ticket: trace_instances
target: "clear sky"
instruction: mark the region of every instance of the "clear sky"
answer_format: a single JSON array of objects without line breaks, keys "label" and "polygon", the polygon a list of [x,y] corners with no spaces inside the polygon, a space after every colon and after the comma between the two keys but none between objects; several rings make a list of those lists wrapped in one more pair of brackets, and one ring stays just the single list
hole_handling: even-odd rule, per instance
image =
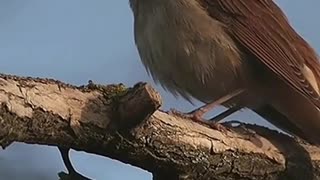
[{"label": "clear sky", "polygon": [[[99,83],[116,83],[120,82],[131,85],[139,81],[151,81],[141,64],[134,45],[132,30],[132,16],[128,4],[128,0],[117,0],[113,1],[101,0],[90,1],[86,0],[12,0],[8,1],[0,1],[0,72],[21,75],[45,77],[50,77],[78,85],[84,84],[90,79]],[[43,146],[16,143],[4,150],[0,150],[0,179],[32,179],[57,180],[57,172],[64,170],[61,158],[56,147]],[[71,156],[75,167],[84,174],[94,179],[120,180],[124,179],[141,180],[151,180],[151,174],[137,168],[103,157],[73,151]],[[318,34],[320,30],[320,1],[310,0],[298,1],[281,0],[277,1],[287,14],[293,25],[312,45],[319,53],[320,47],[320,38]],[[184,111],[191,110],[192,106],[181,99],[177,100],[157,86],[164,99],[165,104],[163,108],[174,107]],[[232,117],[239,119],[260,124],[269,125],[251,113],[243,112]]]}]

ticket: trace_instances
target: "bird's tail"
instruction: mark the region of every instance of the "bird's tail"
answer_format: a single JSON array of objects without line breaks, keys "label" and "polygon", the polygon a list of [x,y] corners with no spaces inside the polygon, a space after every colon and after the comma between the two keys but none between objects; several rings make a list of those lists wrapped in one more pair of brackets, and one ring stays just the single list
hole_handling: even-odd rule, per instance
[{"label": "bird's tail", "polygon": [[296,136],[312,144],[319,144],[312,139],[308,137],[305,133],[289,120],[288,119],[287,117],[282,114],[270,105],[267,104],[265,105],[255,109],[253,109],[253,111],[278,128],[283,131],[291,135]]}]

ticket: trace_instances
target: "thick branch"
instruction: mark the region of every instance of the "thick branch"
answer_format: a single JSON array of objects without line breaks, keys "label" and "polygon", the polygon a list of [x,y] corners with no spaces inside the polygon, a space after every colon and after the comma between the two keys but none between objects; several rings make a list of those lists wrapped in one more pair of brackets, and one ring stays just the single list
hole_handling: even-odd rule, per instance
[{"label": "thick branch", "polygon": [[80,87],[71,86],[55,80],[32,78],[24,78],[12,76],[0,75],[0,130],[0,144],[5,147],[14,141],[50,145],[57,145],[109,157],[140,167],[153,173],[155,179],[292,179],[319,179],[320,149],[303,143],[298,143],[289,137],[262,127],[247,124],[246,127],[254,130],[257,134],[255,135],[240,127],[236,127],[227,132],[220,132],[191,121],[172,116],[157,110],[161,104],[160,95],[148,85],[141,83],[132,88],[127,89],[120,85],[113,85],[103,86],[91,84]]}]

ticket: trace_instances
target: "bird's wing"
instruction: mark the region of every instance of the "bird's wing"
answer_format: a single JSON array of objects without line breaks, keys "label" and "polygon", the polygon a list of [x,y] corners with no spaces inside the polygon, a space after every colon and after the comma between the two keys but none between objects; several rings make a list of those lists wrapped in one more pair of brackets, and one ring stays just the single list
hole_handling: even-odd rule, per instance
[{"label": "bird's wing", "polygon": [[[316,107],[320,108],[320,100],[319,95],[304,75],[302,71],[306,60],[304,55],[309,53],[308,58],[315,58],[315,63],[317,56],[306,43],[300,43],[299,46],[305,46],[304,48],[298,47],[294,44],[299,36],[291,26],[284,14],[276,4],[271,0],[198,0],[198,1],[211,17],[220,21],[225,25],[227,31],[241,47],[256,57],[251,60],[256,61],[261,64],[290,86],[300,93],[312,102]],[[319,62],[315,65],[319,66]]]}]

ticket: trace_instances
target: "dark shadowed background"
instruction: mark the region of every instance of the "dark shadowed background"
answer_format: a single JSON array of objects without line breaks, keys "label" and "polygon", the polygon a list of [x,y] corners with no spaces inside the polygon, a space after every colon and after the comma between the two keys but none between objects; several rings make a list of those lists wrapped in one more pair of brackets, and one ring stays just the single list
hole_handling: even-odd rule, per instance
[{"label": "dark shadowed background", "polygon": [[[114,1],[100,0],[91,1],[85,0],[26,0],[1,0],[0,5],[0,72],[21,75],[45,77],[53,78],[77,85],[86,84],[89,79],[99,83],[124,83],[130,86],[139,81],[153,82],[147,75],[141,64],[133,42],[132,17],[127,0],[118,0]],[[60,156],[56,147],[30,145],[15,143],[5,150],[0,150],[0,179],[30,179],[57,180],[57,172],[65,169]],[[94,179],[119,180],[125,179],[138,180],[151,180],[151,174],[140,169],[103,157],[73,151],[71,155],[75,167],[84,174]],[[320,1],[310,0],[299,1],[279,0],[279,4],[286,12],[293,25],[313,46],[319,53],[320,45],[320,38],[318,34],[320,30]],[[174,107],[184,111],[190,110],[194,107],[182,100],[174,98],[157,86],[163,97],[165,103],[164,108]],[[270,126],[252,113],[246,111],[237,114],[231,118]]]}]

